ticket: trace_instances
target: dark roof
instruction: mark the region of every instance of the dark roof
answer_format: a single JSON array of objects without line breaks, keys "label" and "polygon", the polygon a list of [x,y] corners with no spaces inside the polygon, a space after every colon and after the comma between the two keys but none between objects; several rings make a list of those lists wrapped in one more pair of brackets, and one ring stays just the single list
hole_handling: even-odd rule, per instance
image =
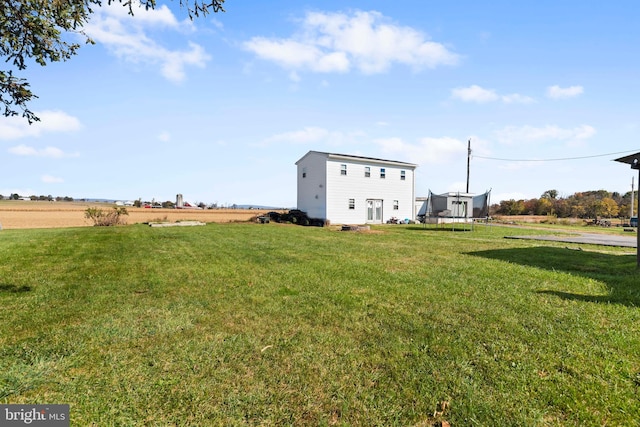
[{"label": "dark roof", "polygon": [[632,170],[633,169],[640,169],[640,152],[637,153],[616,159],[615,160],[615,161],[628,164],[631,165]]},{"label": "dark roof", "polygon": [[346,154],[323,152],[311,150],[302,158],[311,153],[326,155],[328,157],[347,158],[373,162],[384,163],[391,163],[400,165],[404,165],[408,167],[416,168],[418,165],[416,164],[405,162],[393,160],[376,158]]}]

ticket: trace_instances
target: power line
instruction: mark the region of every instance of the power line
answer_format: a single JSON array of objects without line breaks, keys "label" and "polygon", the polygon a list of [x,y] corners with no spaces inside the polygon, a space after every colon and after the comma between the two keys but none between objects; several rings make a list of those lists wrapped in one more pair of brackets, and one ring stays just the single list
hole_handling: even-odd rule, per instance
[{"label": "power line", "polygon": [[578,160],[616,155],[640,151],[640,150],[632,150],[610,153],[596,155],[575,157],[560,158],[546,159],[515,159],[501,158],[489,157],[473,155],[473,157],[481,159],[500,161],[521,162],[544,162],[557,161]]}]

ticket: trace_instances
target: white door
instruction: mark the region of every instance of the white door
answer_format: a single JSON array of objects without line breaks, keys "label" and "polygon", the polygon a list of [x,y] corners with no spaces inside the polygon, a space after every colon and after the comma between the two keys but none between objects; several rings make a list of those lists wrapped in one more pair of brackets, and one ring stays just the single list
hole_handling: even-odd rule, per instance
[{"label": "white door", "polygon": [[383,200],[369,199],[367,201],[367,223],[382,223],[383,207]]}]

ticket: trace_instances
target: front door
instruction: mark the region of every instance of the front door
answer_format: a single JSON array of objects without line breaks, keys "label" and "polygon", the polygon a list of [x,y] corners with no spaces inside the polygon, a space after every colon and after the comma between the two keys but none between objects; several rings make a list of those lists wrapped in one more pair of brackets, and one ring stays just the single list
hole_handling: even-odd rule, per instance
[{"label": "front door", "polygon": [[367,223],[382,223],[383,207],[383,201],[375,199],[367,199]]}]

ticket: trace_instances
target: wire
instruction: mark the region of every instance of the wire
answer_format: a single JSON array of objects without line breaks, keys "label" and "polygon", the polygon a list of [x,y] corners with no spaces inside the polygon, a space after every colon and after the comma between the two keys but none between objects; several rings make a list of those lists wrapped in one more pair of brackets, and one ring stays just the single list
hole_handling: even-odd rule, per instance
[{"label": "wire", "polygon": [[629,151],[624,151],[604,154],[576,157],[561,158],[547,159],[516,159],[498,158],[481,156],[473,155],[473,157],[481,159],[501,161],[520,162],[541,162],[558,161],[577,160],[609,156],[614,155],[627,153],[640,151],[640,150],[627,150]]}]

